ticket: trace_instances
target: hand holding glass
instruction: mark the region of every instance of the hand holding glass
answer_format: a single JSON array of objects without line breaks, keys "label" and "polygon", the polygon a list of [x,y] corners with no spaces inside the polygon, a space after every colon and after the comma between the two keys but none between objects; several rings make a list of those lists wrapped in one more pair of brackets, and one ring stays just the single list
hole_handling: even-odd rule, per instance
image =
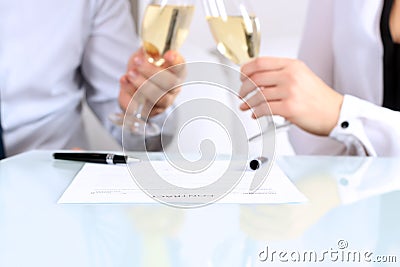
[{"label": "hand holding glass", "polygon": [[[261,38],[260,27],[260,23],[258,18],[251,10],[245,0],[203,0],[203,3],[206,14],[206,18],[213,36],[217,44],[217,48],[220,53],[237,65],[242,65],[259,56]],[[291,123],[285,122],[276,126],[277,130],[279,128],[285,127]],[[263,134],[261,133],[259,135],[253,136],[248,140],[251,141]]]},{"label": "hand holding glass", "polygon": [[[162,67],[165,62],[164,56],[167,51],[172,50],[178,50],[182,45],[188,34],[191,21],[194,11],[194,7],[193,0],[153,0],[147,7],[142,21],[141,30],[141,34],[142,44],[148,61],[158,67]],[[127,113],[124,121],[124,114],[116,114],[110,119],[115,123],[121,125],[124,123],[128,126],[132,134],[137,135],[155,136],[160,134],[160,129],[156,124],[151,122],[142,114],[145,101],[144,97],[138,97],[136,110],[131,114]]]}]

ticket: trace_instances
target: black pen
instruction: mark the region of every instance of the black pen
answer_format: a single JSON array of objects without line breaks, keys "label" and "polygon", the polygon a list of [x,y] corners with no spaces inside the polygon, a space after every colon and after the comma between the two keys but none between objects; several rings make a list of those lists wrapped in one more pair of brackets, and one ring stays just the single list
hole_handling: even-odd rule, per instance
[{"label": "black pen", "polygon": [[83,152],[79,153],[80,152],[76,153],[72,152],[74,153],[53,153],[54,160],[55,159],[65,160],[80,161],[90,163],[112,164],[123,164],[127,163],[128,159],[128,157],[124,155],[118,155],[110,153],[87,153]]},{"label": "black pen", "polygon": [[256,170],[260,168],[262,164],[268,161],[268,158],[266,157],[261,157],[263,156],[259,157],[258,157],[250,161],[249,165],[252,170]]}]

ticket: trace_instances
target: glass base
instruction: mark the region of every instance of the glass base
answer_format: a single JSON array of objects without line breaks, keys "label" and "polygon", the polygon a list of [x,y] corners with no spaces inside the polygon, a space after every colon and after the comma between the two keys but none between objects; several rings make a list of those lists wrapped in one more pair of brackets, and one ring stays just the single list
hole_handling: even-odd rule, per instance
[{"label": "glass base", "polygon": [[109,118],[114,124],[122,127],[128,129],[131,134],[132,135],[150,137],[160,135],[161,132],[160,128],[157,124],[138,118],[134,116],[129,116],[125,117],[123,113],[119,113],[115,114],[112,114]]}]

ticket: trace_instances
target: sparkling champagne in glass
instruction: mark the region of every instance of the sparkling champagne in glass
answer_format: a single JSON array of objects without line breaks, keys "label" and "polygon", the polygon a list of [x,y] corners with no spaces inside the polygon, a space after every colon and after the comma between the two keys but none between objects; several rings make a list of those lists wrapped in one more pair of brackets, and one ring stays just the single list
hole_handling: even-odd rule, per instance
[{"label": "sparkling champagne in glass", "polygon": [[240,65],[245,63],[258,56],[260,44],[260,25],[258,17],[252,12],[250,10],[245,0],[203,0],[207,21],[212,34],[217,44],[218,51],[234,63]]},{"label": "sparkling champagne in glass", "polygon": [[183,0],[167,1],[159,0],[157,1],[152,1],[147,7],[143,18],[141,30],[141,36],[144,49],[148,57],[149,62],[153,63],[158,66],[160,66],[164,63],[163,56],[169,50],[178,50],[182,45],[188,34],[195,7],[194,6],[193,1]]}]

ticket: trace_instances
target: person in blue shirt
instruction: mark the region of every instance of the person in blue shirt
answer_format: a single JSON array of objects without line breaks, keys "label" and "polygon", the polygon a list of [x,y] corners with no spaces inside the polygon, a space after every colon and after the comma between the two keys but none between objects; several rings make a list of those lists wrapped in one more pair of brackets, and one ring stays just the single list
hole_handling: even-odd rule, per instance
[{"label": "person in blue shirt", "polygon": [[[125,0],[93,0],[83,1],[79,0],[63,1],[44,0],[32,1],[27,0],[11,1],[0,0],[0,99],[2,135],[7,156],[33,149],[69,149],[75,147],[88,148],[82,117],[82,101],[86,101],[104,126],[117,140],[121,140],[121,129],[109,120],[110,114],[124,111],[132,96],[145,78],[169,66],[183,62],[183,58],[179,53],[171,51],[165,55],[166,63],[159,68],[149,64],[140,48],[140,42],[134,30],[134,23],[131,16],[129,2]],[[157,94],[165,96],[159,101],[155,101],[154,91],[145,96],[147,105],[155,105],[151,115],[156,119],[165,115],[165,111],[175,98],[177,90],[165,94],[164,88],[160,88]],[[169,77],[179,79],[179,73],[172,73]],[[129,58],[134,63],[127,68]]]}]

